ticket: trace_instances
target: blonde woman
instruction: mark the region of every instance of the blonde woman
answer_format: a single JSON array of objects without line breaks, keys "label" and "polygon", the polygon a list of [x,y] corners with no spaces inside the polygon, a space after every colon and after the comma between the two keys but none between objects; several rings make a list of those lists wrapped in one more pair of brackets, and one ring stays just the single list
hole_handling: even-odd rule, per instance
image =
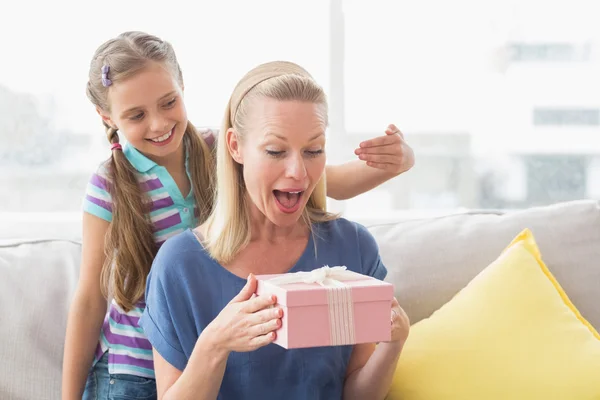
[{"label": "blonde woman", "polygon": [[277,300],[272,297],[252,297],[257,287],[254,275],[307,271],[326,265],[345,265],[351,270],[381,279],[386,275],[375,240],[363,226],[325,212],[325,131],[327,124],[327,104],[323,91],[306,71],[293,63],[274,62],[258,66],[241,79],[230,98],[217,144],[217,191],[213,211],[204,224],[168,240],[158,252],[147,281],[145,310],[140,322],[153,348],[158,397],[164,399],[383,399],[389,389],[394,369],[409,331],[409,320],[395,299],[390,305],[392,340],[387,343],[286,350],[272,343],[281,324],[282,310],[273,306]]}]

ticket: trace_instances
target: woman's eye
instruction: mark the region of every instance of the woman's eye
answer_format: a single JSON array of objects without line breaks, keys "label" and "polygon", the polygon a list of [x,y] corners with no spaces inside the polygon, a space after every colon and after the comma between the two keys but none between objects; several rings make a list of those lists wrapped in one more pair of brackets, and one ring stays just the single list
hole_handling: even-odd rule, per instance
[{"label": "woman's eye", "polygon": [[319,150],[307,150],[306,153],[311,157],[316,157],[324,153],[322,149]]},{"label": "woman's eye", "polygon": [[269,156],[276,157],[281,157],[284,153],[284,151],[278,151],[270,150],[266,150],[266,152]]}]

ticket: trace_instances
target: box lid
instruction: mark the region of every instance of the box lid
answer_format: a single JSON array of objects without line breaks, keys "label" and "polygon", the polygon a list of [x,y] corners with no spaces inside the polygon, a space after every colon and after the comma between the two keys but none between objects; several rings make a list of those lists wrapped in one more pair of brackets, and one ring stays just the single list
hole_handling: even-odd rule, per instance
[{"label": "box lid", "polygon": [[[258,284],[256,294],[259,295],[275,295],[279,304],[289,307],[307,306],[328,304],[328,300],[327,293],[328,287],[324,287],[317,283],[294,283],[276,284],[268,280],[284,276],[291,274],[274,274],[272,275],[257,275]],[[355,303],[359,302],[382,301],[388,300],[391,302],[394,294],[393,287],[390,283],[381,281],[375,278],[350,271],[346,271],[347,277],[341,281],[347,287],[351,287],[352,298]],[[352,273],[353,277],[349,277]]]}]

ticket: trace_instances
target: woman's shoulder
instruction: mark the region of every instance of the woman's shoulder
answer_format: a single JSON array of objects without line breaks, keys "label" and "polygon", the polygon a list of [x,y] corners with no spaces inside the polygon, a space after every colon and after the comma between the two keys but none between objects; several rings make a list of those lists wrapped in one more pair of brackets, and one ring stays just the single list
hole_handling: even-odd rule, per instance
[{"label": "woman's shoulder", "polygon": [[367,227],[357,222],[348,220],[344,218],[336,218],[338,219],[320,223],[314,225],[315,236],[314,234],[315,241],[323,247],[329,247],[337,249],[352,255],[363,255],[366,253],[378,253],[379,249],[375,239]]},{"label": "woman's shoulder", "polygon": [[337,238],[342,239],[352,237],[362,238],[371,236],[369,230],[363,224],[340,217],[329,221],[323,222],[315,223],[313,227],[321,236],[327,236],[331,238]]},{"label": "woman's shoulder", "polygon": [[374,237],[370,232],[367,227],[359,223],[342,218],[339,218],[334,220],[317,224],[315,238],[318,249],[318,256],[320,260],[320,264],[329,265],[346,265],[348,269],[354,271],[381,279],[385,278],[387,272],[380,259],[379,254],[379,247]]},{"label": "woman's shoulder", "polygon": [[209,255],[197,238],[192,229],[187,229],[182,232],[177,234],[166,240],[159,250],[152,265],[152,272],[155,274],[174,274],[184,276],[189,270],[190,265],[198,266],[212,261]]}]

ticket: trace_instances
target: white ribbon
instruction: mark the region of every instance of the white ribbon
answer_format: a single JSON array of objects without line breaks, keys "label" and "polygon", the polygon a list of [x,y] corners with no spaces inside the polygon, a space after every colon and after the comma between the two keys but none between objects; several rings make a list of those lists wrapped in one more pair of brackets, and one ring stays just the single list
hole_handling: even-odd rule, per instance
[{"label": "white ribbon", "polygon": [[304,271],[286,274],[279,277],[269,279],[268,282],[276,285],[280,285],[296,283],[304,283],[308,284],[312,283],[316,283],[324,287],[347,287],[342,281],[352,279],[356,279],[356,273],[347,270],[346,266],[339,266],[333,267],[326,266],[310,271]]},{"label": "white ribbon", "polygon": [[309,272],[305,271],[290,273],[274,278],[267,280],[270,284],[281,285],[296,283],[307,283],[305,284],[317,283],[326,289],[328,303],[330,335],[331,345],[346,345],[355,343],[355,332],[353,302],[351,288],[342,281],[347,280],[356,279],[356,273],[347,270],[345,266],[339,266],[333,267],[325,266]]}]

